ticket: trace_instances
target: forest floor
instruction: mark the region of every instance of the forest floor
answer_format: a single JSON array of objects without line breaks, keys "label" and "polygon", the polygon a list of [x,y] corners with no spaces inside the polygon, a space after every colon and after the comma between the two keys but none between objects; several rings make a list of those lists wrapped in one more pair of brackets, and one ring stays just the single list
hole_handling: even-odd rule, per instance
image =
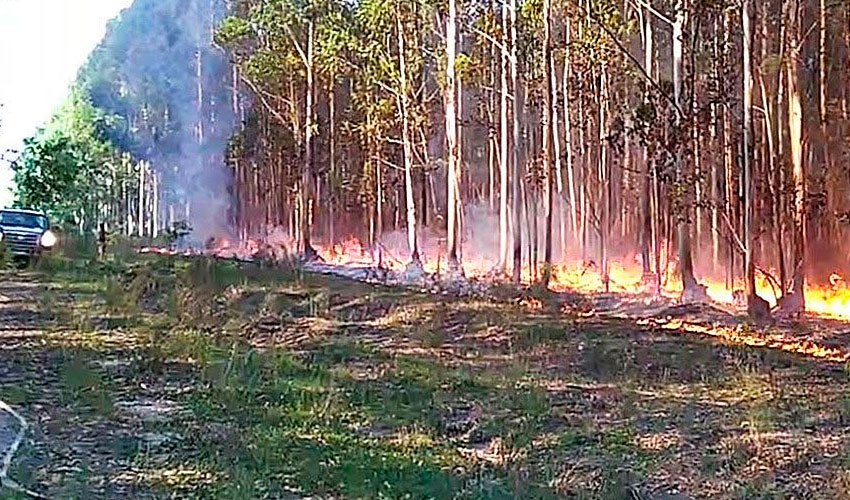
[{"label": "forest floor", "polygon": [[[4,271],[0,277],[0,398],[19,410],[32,426],[9,475],[28,487],[56,499],[147,498],[370,498],[501,499],[505,498],[648,499],[850,498],[850,376],[844,366],[785,352],[724,343],[717,339],[642,326],[632,320],[566,310],[556,299],[504,300],[439,296],[297,272],[206,260],[128,257],[103,263],[55,258],[29,271]],[[0,490],[0,498],[19,498]]]}]

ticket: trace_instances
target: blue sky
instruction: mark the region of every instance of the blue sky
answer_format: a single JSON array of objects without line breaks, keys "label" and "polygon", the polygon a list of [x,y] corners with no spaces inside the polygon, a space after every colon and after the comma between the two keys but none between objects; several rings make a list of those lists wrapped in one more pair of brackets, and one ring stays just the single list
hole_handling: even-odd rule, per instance
[{"label": "blue sky", "polygon": [[[38,126],[44,123],[62,102],[77,72],[89,53],[103,37],[107,22],[131,4],[133,0],[0,0],[0,106],[0,152],[10,149],[20,149],[23,139],[33,134]],[[0,206],[11,202],[12,177],[6,162],[0,162]]]}]

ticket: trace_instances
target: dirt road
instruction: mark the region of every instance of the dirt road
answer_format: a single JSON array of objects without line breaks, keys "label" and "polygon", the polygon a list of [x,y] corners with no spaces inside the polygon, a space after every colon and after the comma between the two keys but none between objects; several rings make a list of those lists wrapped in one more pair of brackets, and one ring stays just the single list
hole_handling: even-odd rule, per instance
[{"label": "dirt road", "polygon": [[[39,274],[27,272],[18,274],[5,273],[0,280],[0,398],[21,413],[29,422],[30,428],[25,440],[12,462],[10,477],[28,487],[51,498],[147,498],[151,494],[138,482],[139,451],[153,449],[152,444],[162,444],[163,439],[145,432],[146,419],[156,416],[159,400],[155,386],[136,377],[131,367],[136,356],[133,339],[119,329],[99,329],[97,334],[86,333],[73,314],[76,302],[92,299],[80,290],[65,289],[61,284],[49,284]],[[3,417],[0,421],[0,457],[13,439],[18,425]],[[11,492],[0,490],[0,498],[4,498]]]}]

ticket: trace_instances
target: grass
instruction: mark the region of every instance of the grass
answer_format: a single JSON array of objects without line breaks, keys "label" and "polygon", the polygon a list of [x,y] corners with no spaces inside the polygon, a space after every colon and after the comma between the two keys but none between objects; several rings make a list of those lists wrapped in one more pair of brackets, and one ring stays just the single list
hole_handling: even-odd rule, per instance
[{"label": "grass", "polygon": [[0,397],[20,407],[34,423],[34,433],[16,461],[12,476],[57,498],[205,498],[490,499],[531,498],[622,499],[636,492],[683,492],[691,498],[841,498],[848,495],[848,377],[844,368],[819,365],[785,354],[717,344],[702,339],[642,331],[629,323],[560,313],[557,306],[531,310],[521,304],[477,299],[449,299],[329,278],[226,262],[125,256],[105,263],[57,257],[21,277],[8,272],[4,283],[39,282],[44,288],[31,298],[41,317],[22,320],[22,326],[41,329],[43,333],[6,350],[10,364],[0,367]]}]

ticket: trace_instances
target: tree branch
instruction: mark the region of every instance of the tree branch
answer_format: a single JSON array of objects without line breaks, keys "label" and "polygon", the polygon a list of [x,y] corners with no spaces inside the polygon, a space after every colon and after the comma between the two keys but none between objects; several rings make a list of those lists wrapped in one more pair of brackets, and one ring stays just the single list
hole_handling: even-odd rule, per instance
[{"label": "tree branch", "polygon": [[310,66],[310,62],[306,54],[303,49],[300,45],[290,27],[287,23],[284,27],[293,44],[302,60],[302,61],[306,68]]},{"label": "tree branch", "polygon": [[671,26],[673,26],[674,22],[668,18],[668,17],[651,6],[648,1],[644,0],[629,0],[636,6],[645,8],[654,15],[660,20],[665,22]]},{"label": "tree branch", "polygon": [[[614,33],[587,8],[587,17],[596,23],[608,36],[617,47],[634,65],[640,72],[648,83],[671,104],[681,118],[685,117],[684,113],[673,97],[666,93],[662,88],[646,71],[640,61],[638,61],[618,39]],[[576,7],[582,9],[582,6],[576,3],[576,0],[569,0]]]},{"label": "tree branch", "polygon": [[292,124],[289,120],[273,107],[269,103],[264,96],[264,92],[259,89],[256,84],[242,74],[241,79],[244,83],[246,83],[260,100],[269,113],[271,113],[282,125],[289,126]]}]

